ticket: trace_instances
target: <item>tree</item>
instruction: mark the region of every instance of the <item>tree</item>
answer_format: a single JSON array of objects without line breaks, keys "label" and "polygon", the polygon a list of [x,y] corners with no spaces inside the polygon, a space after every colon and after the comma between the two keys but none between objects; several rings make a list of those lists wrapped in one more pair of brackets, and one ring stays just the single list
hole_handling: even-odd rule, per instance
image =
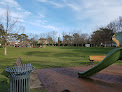
[{"label": "tree", "polygon": [[73,43],[77,46],[79,46],[80,40],[80,35],[78,33],[74,33],[73,36]]},{"label": "tree", "polygon": [[62,33],[63,39],[63,47],[65,43],[64,40],[64,36],[67,34],[64,32]]},{"label": "tree", "polygon": [[52,37],[48,36],[47,40],[50,46],[50,44],[53,44],[53,40]]},{"label": "tree", "polygon": [[[13,28],[14,30],[15,25],[18,21],[18,19],[14,18],[14,19],[10,16],[10,12],[9,8],[7,8],[4,16],[5,16],[5,19],[3,23],[4,25],[3,24],[4,34],[4,38],[5,36],[4,42],[5,46],[4,44],[4,54],[6,57],[7,53],[7,47],[8,37],[9,35],[8,34],[12,33]],[[21,28],[20,28],[17,30],[21,30]],[[15,31],[14,32],[15,34]]]},{"label": "tree", "polygon": [[72,44],[72,36],[68,35],[64,35],[63,38],[64,45],[65,44],[68,46]]},{"label": "tree", "polygon": [[101,37],[102,35],[100,30],[97,30],[96,32],[95,30],[91,36],[91,40],[92,44],[96,45],[101,43]]},{"label": "tree", "polygon": [[122,16],[120,16],[120,17],[112,22],[110,22],[107,26],[107,28],[113,30],[115,32],[117,32],[122,31]]},{"label": "tree", "polygon": [[89,39],[89,35],[87,33],[83,33],[81,34],[79,39],[80,39],[79,43],[82,44],[83,47],[83,44],[88,43]]},{"label": "tree", "polygon": [[19,42],[21,42],[28,39],[28,35],[24,34],[19,34],[21,35],[18,35],[17,39],[21,41]]},{"label": "tree", "polygon": [[0,42],[3,46],[5,38],[5,33],[4,28],[2,24],[0,24]]},{"label": "tree", "polygon": [[39,35],[35,34],[30,34],[29,36],[30,38],[31,36],[30,41],[32,45],[32,47],[37,46],[39,37]]},{"label": "tree", "polygon": [[99,44],[100,46],[101,42],[103,44],[109,44],[113,41],[111,39],[114,33],[114,31],[113,30],[106,27],[102,27],[98,29],[99,30],[94,31],[92,35],[91,34],[91,39],[92,43],[96,45]]},{"label": "tree", "polygon": [[56,31],[52,31],[48,33],[48,38],[50,38],[50,40],[52,43],[52,45],[56,42],[57,36],[56,37],[57,33]]}]

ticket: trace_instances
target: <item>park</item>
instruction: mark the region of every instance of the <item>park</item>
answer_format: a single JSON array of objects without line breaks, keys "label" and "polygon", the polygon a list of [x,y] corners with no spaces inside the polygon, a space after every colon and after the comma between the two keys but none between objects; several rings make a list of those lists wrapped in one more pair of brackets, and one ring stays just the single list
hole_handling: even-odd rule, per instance
[{"label": "park", "polygon": [[[99,30],[93,32],[90,39],[87,34],[73,33],[72,35],[68,35],[66,34],[62,36],[62,40],[59,35],[57,43],[53,39],[57,37],[53,35],[53,37],[48,37],[52,39],[51,40],[47,38],[41,38],[37,40],[31,39],[25,34],[13,34],[7,35],[6,33],[2,35],[1,36],[0,57],[0,92],[96,92],[94,91],[105,92],[111,91],[116,92],[121,92],[122,88],[121,87],[122,83],[121,79],[122,71],[121,73],[122,66],[121,68],[122,62],[122,32],[117,32],[119,31],[114,32],[114,30],[109,28],[110,27],[107,27],[103,28],[99,28]],[[19,41],[17,42],[12,42],[6,40],[11,40],[5,37],[8,37],[14,40]],[[5,33],[4,32],[3,25],[1,25],[1,32]],[[55,34],[55,32],[51,33]],[[82,91],[81,90],[82,87]]]},{"label": "park", "polygon": [[122,18],[121,14],[122,6],[122,1],[120,0],[82,0],[0,0],[0,92],[110,92],[122,92]]},{"label": "park", "polygon": [[[21,58],[23,64],[30,63],[35,67],[36,72],[38,76],[42,82],[41,82],[44,87],[33,89],[32,87],[31,92],[47,92],[45,91],[54,92],[71,92],[76,90],[76,92],[80,92],[81,88],[82,87],[83,92],[88,91],[93,92],[99,88],[101,90],[103,86],[104,88],[105,86],[104,92],[106,92],[109,90],[113,90],[113,92],[120,92],[121,90],[121,82],[122,84],[121,78],[121,74],[122,74],[121,70],[122,60],[117,60],[119,59],[114,60],[114,58],[121,54],[117,54],[116,56],[114,52],[115,57],[110,57],[110,60],[108,59],[109,55],[108,53],[109,53],[113,49],[116,51],[118,51],[114,49],[118,49],[120,48],[112,47],[80,47],[64,46],[66,47],[60,46],[48,46],[45,48],[24,48],[8,47],[8,55],[6,56],[3,55],[4,49],[0,47],[0,55],[1,53],[0,60],[0,86],[1,84],[0,89],[2,92],[6,92],[9,87],[9,75],[6,71],[5,73],[5,68],[13,66],[18,57],[22,57]],[[112,63],[102,65],[101,64],[102,68],[100,70],[100,66],[96,69],[97,70],[93,69],[91,71],[96,74],[98,72],[103,69],[104,69],[104,66],[108,68],[99,73],[93,77],[87,79],[87,76],[91,76],[89,74],[93,75],[91,72],[87,73],[83,75],[80,72],[79,74],[80,80],[77,73],[81,71],[85,71],[91,68],[96,65],[96,66],[100,64],[99,61],[94,61],[93,65],[92,66],[88,56],[91,55],[98,55],[102,56],[102,55],[106,56],[108,54],[106,58],[107,59],[106,61],[105,59],[101,62],[112,62]],[[87,88],[87,85],[92,86],[94,85],[96,88],[93,87]],[[74,81],[75,83],[71,85],[67,86],[66,85],[70,84]],[[84,84],[85,82],[85,85],[81,87],[79,83]],[[113,64],[113,60],[116,63]],[[112,64],[112,65],[113,66],[107,67]],[[73,87],[72,85],[74,84],[74,88],[71,87]],[[99,92],[103,92],[103,91],[99,91]],[[121,46],[120,49],[121,51]],[[85,79],[83,78],[86,77]]]}]

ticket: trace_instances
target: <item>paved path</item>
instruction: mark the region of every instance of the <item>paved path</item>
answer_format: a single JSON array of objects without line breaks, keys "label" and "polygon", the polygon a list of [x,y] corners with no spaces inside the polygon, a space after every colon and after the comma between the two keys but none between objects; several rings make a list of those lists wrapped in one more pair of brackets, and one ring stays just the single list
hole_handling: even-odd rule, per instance
[{"label": "paved path", "polygon": [[[48,91],[49,92],[122,92],[122,66],[114,65],[112,65],[98,73],[89,79],[78,78],[77,72],[81,72],[86,70],[90,68],[90,66],[73,67],[67,68],[58,68],[44,69],[40,69],[36,70],[38,76],[40,80],[44,86]],[[70,90],[68,91],[63,91],[65,90]]]}]

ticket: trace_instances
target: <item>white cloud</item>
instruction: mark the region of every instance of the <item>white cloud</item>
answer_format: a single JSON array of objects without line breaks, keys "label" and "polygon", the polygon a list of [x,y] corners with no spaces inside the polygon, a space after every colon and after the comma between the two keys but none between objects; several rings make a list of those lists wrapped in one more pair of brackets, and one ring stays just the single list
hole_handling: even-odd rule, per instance
[{"label": "white cloud", "polygon": [[65,6],[64,5],[51,1],[49,1],[49,3],[57,7],[57,8],[61,8]]},{"label": "white cloud", "polygon": [[71,4],[67,4],[65,5],[71,8],[76,11],[80,11],[80,9],[77,5]]},{"label": "white cloud", "polygon": [[[51,5],[54,7],[59,8],[65,9],[68,8],[68,10],[71,10],[73,17],[74,20],[80,23],[82,27],[82,24],[89,26],[93,28],[97,26],[95,25],[104,25],[108,24],[108,23],[122,15],[122,1],[120,0],[35,0],[38,1],[42,4],[43,3]],[[2,15],[5,11],[5,9],[6,5],[10,6],[11,13],[12,17],[19,17],[22,22],[27,22],[28,16],[31,20],[28,21],[30,25],[38,26],[42,28],[53,30],[59,30],[59,28],[50,24],[47,23],[46,16],[41,13],[38,13],[38,14],[34,16],[31,12],[28,11],[23,9],[16,0],[0,0],[0,15]]]},{"label": "white cloud", "polygon": [[45,18],[45,16],[43,14],[39,13],[39,18]]},{"label": "white cloud", "polygon": [[40,27],[42,27],[46,29],[48,29],[53,31],[57,31],[60,30],[56,27],[51,25],[43,25]]},{"label": "white cloud", "polygon": [[0,16],[1,16],[5,13],[5,9],[1,8],[0,9]]},{"label": "white cloud", "polygon": [[101,25],[106,25],[120,16],[122,16],[122,1],[120,0],[74,0],[76,1],[72,0],[64,0],[65,6],[69,7],[74,10],[74,13],[73,14],[77,17],[75,17],[77,20],[78,22],[78,20],[82,22],[83,21],[84,21],[91,25],[90,23],[92,23],[92,26],[96,27],[96,25],[100,26]]},{"label": "white cloud", "polygon": [[27,10],[22,9],[18,2],[15,0],[1,0],[0,3],[0,12],[1,10],[0,15],[4,16],[2,15],[6,15],[5,14],[7,7],[9,8],[11,17],[14,18],[19,18],[19,21],[20,19],[22,23],[24,19],[25,18],[30,15],[31,15],[31,12],[25,11]]},{"label": "white cloud", "polygon": [[55,1],[47,0],[37,0],[41,2],[50,4],[55,6],[59,8],[65,8],[63,7],[71,8],[71,11],[72,9],[74,13],[73,13],[76,17],[77,20],[81,21],[86,19],[90,19],[94,24],[95,22],[95,27],[97,24],[100,25],[106,24],[122,15],[122,1],[120,0],[74,0],[76,1],[72,0],[62,0],[62,3],[59,3],[58,0],[54,2]]},{"label": "white cloud", "polygon": [[15,8],[18,10],[23,10],[20,8]]},{"label": "white cloud", "polygon": [[19,7],[21,5],[17,4],[19,3],[14,0],[1,0],[0,3],[1,4],[7,5],[11,7]]},{"label": "white cloud", "polygon": [[39,20],[27,21],[27,23],[31,24],[31,25],[40,27],[41,28],[47,29],[53,31],[58,31],[60,29],[58,27],[51,25],[47,24],[47,20],[40,20],[42,19]]},{"label": "white cloud", "polygon": [[44,2],[48,2],[48,0],[38,0],[36,1]]},{"label": "white cloud", "polygon": [[[80,14],[83,14],[84,12],[84,16],[88,17],[97,22],[101,22],[101,24],[106,24],[107,21],[107,23],[113,20],[122,15],[121,9],[122,11],[122,6],[118,4],[121,2],[118,2],[118,3],[114,0],[111,1],[109,0],[104,1],[106,0],[98,0],[100,1],[94,0],[94,2],[92,1],[90,1],[88,2],[92,4],[88,6],[87,6],[87,2],[84,2],[84,6],[85,5],[88,7],[85,9],[84,7],[84,11],[80,12]],[[76,14],[79,15],[80,18],[82,18],[82,15]]]},{"label": "white cloud", "polygon": [[37,0],[37,1],[50,4],[58,8],[60,8],[64,7],[64,5],[50,0],[51,1],[47,0]]},{"label": "white cloud", "polygon": [[38,20],[29,21],[27,22],[33,25],[38,26],[43,25],[49,21],[45,20],[37,19]]},{"label": "white cloud", "polygon": [[[41,13],[39,13],[36,15],[34,15],[30,12],[22,8],[16,0],[1,0],[0,3],[0,16],[3,15],[1,16],[5,15],[6,10],[6,6],[8,5],[10,10],[10,14],[13,19],[19,18],[18,20],[25,23],[24,24],[24,25],[29,24],[31,27],[32,25],[32,28],[36,26],[37,27],[41,29],[41,28],[47,30],[52,30],[50,31],[54,30],[56,31],[59,29],[55,26],[51,25],[46,22],[48,22],[45,18],[46,16]],[[51,1],[48,2],[49,3],[57,7],[62,7],[61,5]],[[42,2],[46,2],[49,0],[41,0]]]},{"label": "white cloud", "polygon": [[50,4],[58,8],[61,8],[68,7],[74,10],[79,11],[81,9],[79,7],[81,6],[77,6],[77,4],[72,3],[68,1],[69,2],[65,1],[61,3],[55,1],[47,0],[36,0],[43,3],[45,3]]},{"label": "white cloud", "polygon": [[1,1],[0,4],[1,5],[6,5],[6,3]]}]

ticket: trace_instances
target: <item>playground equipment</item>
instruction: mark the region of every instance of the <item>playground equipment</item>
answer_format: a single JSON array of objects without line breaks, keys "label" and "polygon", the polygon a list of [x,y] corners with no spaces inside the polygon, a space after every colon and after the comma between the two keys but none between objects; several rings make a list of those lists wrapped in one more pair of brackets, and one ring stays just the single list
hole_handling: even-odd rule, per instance
[{"label": "playground equipment", "polygon": [[113,35],[112,40],[117,44],[117,48],[118,47],[122,46],[122,32],[118,32],[120,33],[115,33],[117,34]]},{"label": "playground equipment", "polygon": [[113,39],[112,37],[113,41],[115,41],[117,45],[117,47],[121,47],[120,48],[116,48],[110,51],[104,59],[96,65],[88,70],[84,72],[79,72],[78,74],[79,78],[83,78],[81,77],[87,78],[94,75],[95,74],[107,67],[112,64],[118,60],[122,60],[122,47],[119,46],[122,46],[122,32],[118,32],[120,33],[116,33],[113,37]]}]

